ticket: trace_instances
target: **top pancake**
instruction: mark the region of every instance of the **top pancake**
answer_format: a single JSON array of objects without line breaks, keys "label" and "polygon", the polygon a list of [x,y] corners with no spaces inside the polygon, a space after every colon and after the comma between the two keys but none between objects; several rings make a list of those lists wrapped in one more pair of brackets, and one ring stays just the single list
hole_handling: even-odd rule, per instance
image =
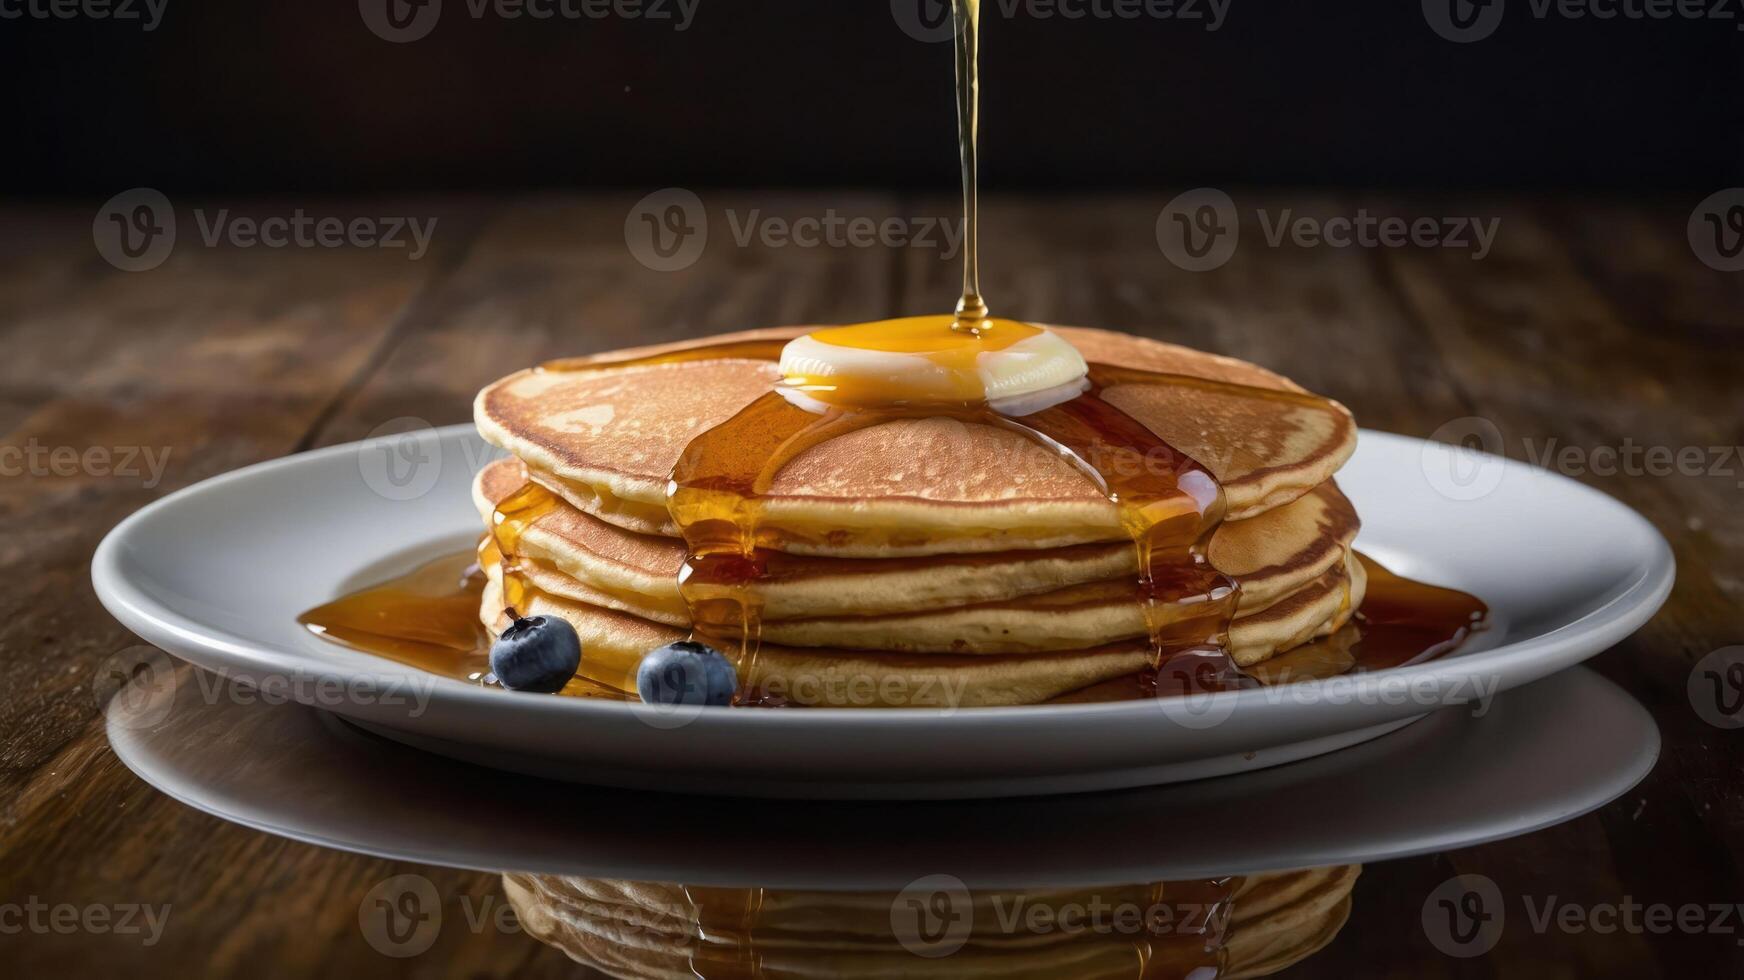
[{"label": "top pancake", "polygon": [[[948,419],[898,419],[841,436],[801,453],[774,478],[762,520],[786,532],[789,552],[844,557],[884,557],[1062,547],[1126,537],[1114,507],[1092,483],[1059,456],[1012,432]],[[675,534],[666,511],[665,484],[685,445],[770,390],[778,375],[774,363],[737,359],[709,359],[583,371],[522,371],[484,388],[475,402],[475,419],[484,438],[512,453],[577,508],[621,527],[646,533]],[[1287,379],[1245,362],[1099,329],[1055,328],[1092,362],[1183,375],[1205,383],[1110,386],[1102,397],[1211,470],[1224,487],[1230,520],[1251,518],[1295,499],[1329,479],[1355,448],[1355,424],[1343,406],[1268,398],[1264,392],[1301,392]],[[601,355],[599,364],[731,340],[792,338],[808,329],[794,326]]]}]

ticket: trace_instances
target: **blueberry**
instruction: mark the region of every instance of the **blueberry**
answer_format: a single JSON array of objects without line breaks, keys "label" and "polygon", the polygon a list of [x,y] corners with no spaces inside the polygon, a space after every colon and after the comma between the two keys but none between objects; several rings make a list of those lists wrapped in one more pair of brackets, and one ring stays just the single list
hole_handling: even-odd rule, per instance
[{"label": "blueberry", "polygon": [[729,705],[739,685],[734,665],[721,653],[703,644],[687,640],[672,643],[651,651],[642,658],[637,671],[637,690],[642,701],[656,704]]},{"label": "blueberry", "polygon": [[513,608],[504,611],[513,619],[512,625],[500,634],[490,650],[491,669],[504,686],[510,689],[540,693],[554,693],[561,690],[577,671],[581,660],[581,645],[574,628],[562,619],[544,616],[522,617]]}]

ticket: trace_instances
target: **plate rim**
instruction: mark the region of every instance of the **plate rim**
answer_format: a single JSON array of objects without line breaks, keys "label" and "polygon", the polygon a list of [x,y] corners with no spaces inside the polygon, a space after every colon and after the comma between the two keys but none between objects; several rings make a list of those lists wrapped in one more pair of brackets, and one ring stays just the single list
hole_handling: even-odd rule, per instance
[{"label": "plate rim", "polygon": [[[240,482],[269,478],[274,472],[358,452],[363,440],[329,446],[250,464],[176,490],[128,515],[104,536],[91,560],[91,581],[101,604],[126,627],[155,645],[163,637],[216,658],[272,673],[298,668],[359,684],[402,684],[409,674],[430,685],[431,700],[441,697],[490,716],[503,711],[549,722],[632,718],[651,709],[642,705],[582,698],[513,698],[475,685],[406,667],[397,671],[371,669],[339,661],[313,660],[304,652],[261,644],[183,616],[149,595],[124,574],[124,559],[130,536],[163,513]],[[1537,661],[1553,664],[1542,676],[1596,655],[1636,631],[1659,611],[1675,582],[1676,560],[1668,541],[1650,521],[1616,497],[1566,476],[1527,462],[1481,453],[1602,503],[1643,534],[1653,553],[1630,583],[1603,605],[1548,633],[1479,652],[1378,671],[1300,682],[1290,686],[1299,693],[1311,688],[1321,698],[1332,685],[1346,698],[1380,697],[1401,685],[1443,686],[1471,676],[1511,674]],[[1120,722],[1163,715],[1188,727],[1210,712],[1257,710],[1279,688],[1224,692],[1191,698],[1107,703],[926,708],[809,708],[803,712],[703,710],[696,720],[708,719],[709,727],[776,730],[822,726],[880,731],[922,722],[1006,726],[1047,721]],[[1358,441],[1391,443],[1400,448],[1436,446],[1452,451],[1446,444],[1378,430],[1360,429]],[[421,429],[410,435],[420,440],[479,438],[471,423]],[[1592,644],[1592,653],[1560,663],[1572,648]],[[1455,705],[1472,698],[1452,698],[1436,705]]]}]

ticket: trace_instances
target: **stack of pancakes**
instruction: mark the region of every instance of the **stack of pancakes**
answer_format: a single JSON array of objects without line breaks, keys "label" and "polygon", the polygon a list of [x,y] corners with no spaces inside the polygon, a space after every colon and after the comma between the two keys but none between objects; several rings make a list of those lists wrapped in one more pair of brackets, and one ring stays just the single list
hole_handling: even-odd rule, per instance
[{"label": "stack of pancakes", "polygon": [[[1039,703],[1143,671],[1152,658],[1144,613],[1134,600],[1137,556],[1114,505],[1066,460],[1010,431],[943,418],[891,420],[805,450],[777,474],[761,509],[764,523],[780,529],[785,556],[756,587],[763,605],[763,642],[749,684],[799,703],[847,706],[941,706]],[[643,653],[688,635],[690,620],[677,583],[687,550],[664,505],[669,473],[688,443],[770,390],[779,375],[770,361],[706,358],[614,367],[610,363],[725,341],[797,337],[806,328],[786,328],[602,355],[585,370],[520,371],[482,390],[474,408],[483,437],[512,454],[484,468],[475,484],[475,501],[488,526],[496,506],[531,479],[560,499],[525,530],[516,546],[514,571],[530,589],[527,614],[557,615],[575,625],[584,645],[583,677],[629,693]],[[1350,547],[1359,520],[1331,478],[1355,448],[1355,422],[1337,403],[1259,397],[1251,389],[1300,392],[1289,380],[1245,362],[1098,329],[1055,328],[1090,361],[1168,373],[1206,382],[1108,387],[1101,396],[1210,470],[1223,486],[1228,511],[1210,543],[1209,560],[1241,586],[1227,652],[1246,668],[1342,627],[1361,602],[1365,576]],[[503,627],[501,566],[492,566],[481,613],[493,632]]]},{"label": "stack of pancakes", "polygon": [[[1257,977],[1270,975],[1302,961],[1332,942],[1348,918],[1358,865],[1248,876],[1233,884],[1226,917],[1211,921],[1190,903],[1206,889],[1199,883],[965,893],[953,903],[950,946],[934,947],[926,959],[902,944],[915,936],[897,932],[904,896],[895,892],[836,892],[717,888],[572,877],[506,874],[503,887],[523,929],[582,963],[619,978],[688,978],[700,976],[858,977],[949,976],[1114,978],[1184,976]],[[1148,931],[1130,918],[1165,902],[1178,909],[1187,926]],[[1108,910],[1096,921],[1085,914],[1094,907]]]}]

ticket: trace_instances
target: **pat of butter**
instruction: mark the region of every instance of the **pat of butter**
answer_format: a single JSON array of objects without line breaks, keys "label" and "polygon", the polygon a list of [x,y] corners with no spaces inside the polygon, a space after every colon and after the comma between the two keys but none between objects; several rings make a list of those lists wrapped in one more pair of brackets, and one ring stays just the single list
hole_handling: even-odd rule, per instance
[{"label": "pat of butter", "polygon": [[1075,347],[1050,330],[1008,320],[986,320],[975,330],[957,329],[951,316],[916,317],[819,330],[788,343],[779,361],[783,392],[802,406],[861,408],[985,403],[1002,412],[1008,407],[1032,410],[1038,395],[1049,405],[1082,391],[1088,367]]}]

